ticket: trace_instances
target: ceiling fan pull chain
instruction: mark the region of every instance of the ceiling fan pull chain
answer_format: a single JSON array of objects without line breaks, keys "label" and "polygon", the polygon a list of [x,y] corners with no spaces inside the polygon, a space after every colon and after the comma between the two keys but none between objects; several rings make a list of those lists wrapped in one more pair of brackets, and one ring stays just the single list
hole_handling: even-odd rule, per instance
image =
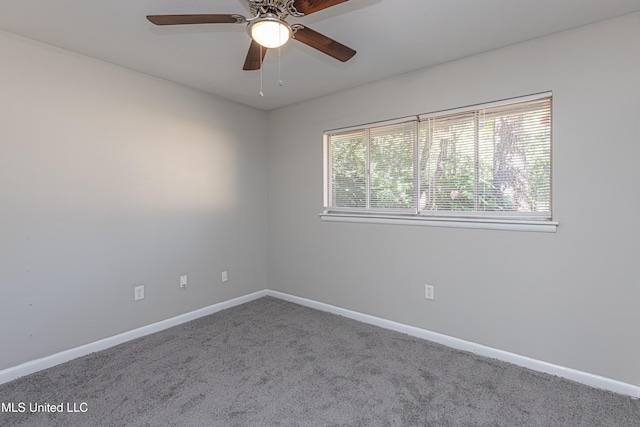
[{"label": "ceiling fan pull chain", "polygon": [[283,85],[283,81],[281,77],[281,47],[279,47],[278,50],[278,84],[281,88]]},{"label": "ceiling fan pull chain", "polygon": [[260,47],[260,89],[259,93],[260,97],[264,97],[263,88],[263,69],[262,64],[263,66],[262,55],[262,50],[263,48],[261,44]]}]

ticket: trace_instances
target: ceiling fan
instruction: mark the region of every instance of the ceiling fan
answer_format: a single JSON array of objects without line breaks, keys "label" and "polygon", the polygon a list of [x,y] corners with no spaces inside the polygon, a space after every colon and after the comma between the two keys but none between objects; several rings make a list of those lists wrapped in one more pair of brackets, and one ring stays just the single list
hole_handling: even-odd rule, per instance
[{"label": "ceiling fan", "polygon": [[288,24],[285,19],[289,16],[298,17],[305,16],[323,9],[348,1],[349,0],[248,0],[252,17],[248,18],[238,14],[194,14],[172,15],[150,15],[146,18],[155,25],[216,24],[220,23],[247,24],[247,31],[252,39],[250,47],[242,70],[259,70],[268,49],[282,46],[290,39],[294,39],[307,45],[342,62],[346,62],[355,55],[356,51],[301,24]]}]

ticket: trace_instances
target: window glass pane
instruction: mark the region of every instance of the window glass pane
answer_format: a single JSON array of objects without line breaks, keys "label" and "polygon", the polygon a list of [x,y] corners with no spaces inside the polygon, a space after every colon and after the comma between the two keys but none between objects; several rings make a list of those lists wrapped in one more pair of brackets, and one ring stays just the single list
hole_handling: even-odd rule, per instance
[{"label": "window glass pane", "polygon": [[481,211],[546,213],[550,214],[551,194],[550,117],[549,100],[507,105],[480,111],[479,168],[480,180],[479,195],[483,202],[479,207]]},{"label": "window glass pane", "polygon": [[331,197],[329,205],[333,207],[350,208],[366,208],[367,204],[366,185],[366,145],[364,132],[353,132],[330,136],[329,150],[330,154],[330,186],[329,193]]},{"label": "window glass pane", "polygon": [[475,150],[475,114],[465,113],[438,118],[431,118],[421,123],[420,144],[420,210],[425,211],[473,211],[475,207],[475,196],[474,191],[476,175],[474,166]]},{"label": "window glass pane", "polygon": [[414,153],[415,123],[403,123],[370,129],[370,145],[369,149],[370,171],[370,209],[400,209],[405,210],[414,208]]}]

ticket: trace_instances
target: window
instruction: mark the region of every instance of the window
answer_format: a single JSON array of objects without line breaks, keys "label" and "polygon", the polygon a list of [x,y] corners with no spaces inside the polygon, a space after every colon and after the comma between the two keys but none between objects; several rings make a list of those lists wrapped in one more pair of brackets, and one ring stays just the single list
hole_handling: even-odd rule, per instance
[{"label": "window", "polygon": [[551,94],[543,94],[451,111],[435,113],[358,128],[326,132],[324,140],[324,217],[402,219],[433,221],[521,223],[550,223],[552,219],[551,204]]}]

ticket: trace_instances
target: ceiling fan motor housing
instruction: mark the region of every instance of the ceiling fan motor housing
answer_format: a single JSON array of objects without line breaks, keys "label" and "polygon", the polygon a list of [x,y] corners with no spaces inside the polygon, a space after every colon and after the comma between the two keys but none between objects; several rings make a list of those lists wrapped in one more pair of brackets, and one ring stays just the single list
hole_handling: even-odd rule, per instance
[{"label": "ceiling fan motor housing", "polygon": [[250,4],[250,11],[254,17],[261,17],[270,14],[276,15],[280,20],[284,20],[289,15],[297,17],[301,17],[305,14],[298,12],[294,4],[295,0],[249,0]]}]

